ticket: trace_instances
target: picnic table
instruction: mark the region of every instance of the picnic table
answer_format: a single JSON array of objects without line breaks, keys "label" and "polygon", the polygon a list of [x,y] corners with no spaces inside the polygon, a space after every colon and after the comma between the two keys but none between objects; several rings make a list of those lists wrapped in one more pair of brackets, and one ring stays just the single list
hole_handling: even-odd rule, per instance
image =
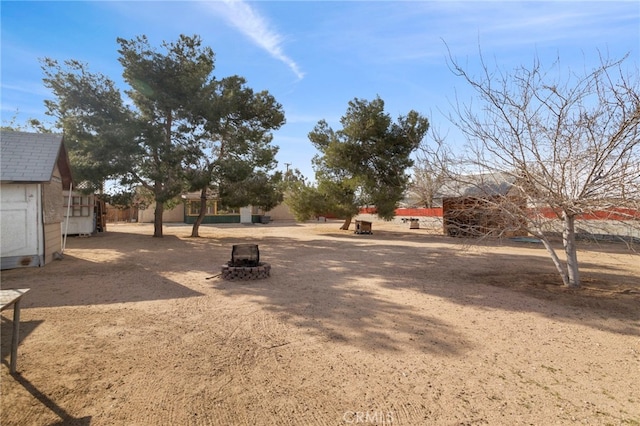
[{"label": "picnic table", "polygon": [[31,289],[12,289],[10,290],[0,290],[0,311],[3,311],[13,305],[14,312],[13,315],[13,325],[10,360],[10,373],[15,375],[17,366],[17,348],[19,341],[20,302],[21,298]]}]

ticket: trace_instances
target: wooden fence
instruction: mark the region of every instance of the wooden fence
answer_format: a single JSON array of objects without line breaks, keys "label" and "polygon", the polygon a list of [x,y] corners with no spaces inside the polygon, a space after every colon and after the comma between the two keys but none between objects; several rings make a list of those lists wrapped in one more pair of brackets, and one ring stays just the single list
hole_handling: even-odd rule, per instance
[{"label": "wooden fence", "polygon": [[123,222],[136,222],[138,217],[138,209],[136,208],[118,209],[107,205],[106,212],[106,219],[108,223]]}]

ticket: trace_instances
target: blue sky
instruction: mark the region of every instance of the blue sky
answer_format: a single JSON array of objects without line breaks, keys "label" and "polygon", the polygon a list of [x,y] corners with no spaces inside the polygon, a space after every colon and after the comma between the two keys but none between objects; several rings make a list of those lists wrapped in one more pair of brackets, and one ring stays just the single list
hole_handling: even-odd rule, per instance
[{"label": "blue sky", "polygon": [[447,50],[473,74],[478,72],[479,47],[491,66],[497,65],[508,72],[519,65],[529,66],[536,55],[546,65],[559,57],[562,66],[576,70],[591,69],[599,65],[599,51],[615,59],[629,53],[626,67],[638,73],[640,53],[640,1],[557,1],[553,2],[485,1],[456,2],[452,1],[262,1],[252,2],[230,1],[199,2],[191,1],[69,1],[63,2],[5,1],[1,3],[1,114],[3,125],[15,117],[19,125],[31,117],[46,120],[44,102],[51,95],[43,85],[39,58],[75,59],[88,63],[90,71],[105,74],[126,88],[122,83],[116,39],[147,35],[154,46],[177,39],[180,34],[199,35],[216,53],[215,77],[222,78],[233,74],[244,76],[253,90],[268,90],[284,107],[287,123],[274,134],[274,143],[279,146],[279,168],[284,170],[287,162],[312,179],[311,159],[316,152],[306,137],[318,121],[325,118],[336,130],[349,101],[356,97],[370,100],[379,95],[385,102],[387,112],[394,118],[414,109],[430,117],[431,124],[447,135],[450,144],[461,149],[464,141],[446,118],[455,97],[464,102],[471,102],[473,95],[462,79],[453,75],[447,64]]}]

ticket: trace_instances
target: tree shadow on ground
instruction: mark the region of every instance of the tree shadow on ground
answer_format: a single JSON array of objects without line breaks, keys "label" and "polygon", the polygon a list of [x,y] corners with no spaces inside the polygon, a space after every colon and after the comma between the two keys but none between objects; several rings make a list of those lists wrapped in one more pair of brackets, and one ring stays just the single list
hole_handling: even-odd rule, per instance
[{"label": "tree shadow on ground", "polygon": [[[228,295],[249,294],[259,297],[270,310],[297,318],[301,327],[313,327],[327,333],[339,325],[355,332],[361,331],[360,339],[365,340],[381,332],[380,345],[384,347],[384,340],[392,343],[394,330],[409,333],[418,323],[437,331],[438,340],[452,341],[444,336],[453,330],[433,315],[422,312],[409,302],[403,305],[379,298],[375,291],[376,286],[402,291],[411,290],[409,298],[421,296],[445,298],[457,304],[519,312],[530,312],[563,321],[580,324],[621,334],[640,335],[640,313],[637,308],[640,303],[640,278],[621,276],[618,269],[611,265],[605,268],[589,263],[582,263],[585,288],[580,290],[567,290],[556,280],[560,279],[543,249],[539,253],[518,255],[491,252],[490,247],[485,251],[471,251],[454,239],[421,237],[390,233],[379,233],[372,235],[344,235],[338,242],[322,238],[306,241],[272,238],[259,240],[264,259],[272,264],[272,278],[263,282],[258,281],[245,284],[221,282],[216,285]],[[228,244],[257,241],[246,239],[222,240]],[[285,285],[279,282],[278,276],[285,276],[295,284]],[[334,302],[321,305],[314,300],[327,298]],[[603,319],[622,320],[614,325],[603,323]],[[401,324],[393,325],[390,317],[401,317]],[[368,257],[362,262],[361,251],[366,251]],[[421,243],[408,245],[409,239]]]},{"label": "tree shadow on ground", "polygon": [[[158,253],[166,254],[175,252],[177,258],[194,251],[190,244],[174,236],[154,240],[138,234],[114,233],[92,238],[71,238],[68,242],[69,249],[64,255],[62,261],[54,261],[40,268],[15,269],[2,272],[2,288],[32,288],[23,301],[23,308],[59,307],[64,306],[83,306],[172,299],[202,296],[202,293],[193,290],[166,276],[166,271],[182,272],[191,271],[193,266],[182,262],[167,262],[165,258],[159,258]],[[95,260],[90,260],[80,257],[83,251],[91,253]],[[144,271],[144,279],[140,280],[140,271]]]},{"label": "tree shadow on ground", "polygon": [[[206,296],[193,288],[195,283],[215,288],[221,297],[252,296],[252,300],[289,323],[321,339],[388,351],[411,347],[427,352],[461,355],[471,347],[462,334],[435,312],[427,312],[420,302],[426,297],[443,298],[460,305],[519,312],[531,312],[559,320],[630,335],[640,335],[638,324],[639,283],[636,276],[628,293],[611,291],[606,283],[619,282],[621,273],[614,264],[604,268],[594,264],[582,264],[587,290],[569,291],[554,283],[555,271],[543,248],[516,255],[492,252],[489,244],[485,250],[471,250],[461,241],[446,237],[408,232],[376,232],[372,235],[358,235],[342,231],[287,237],[273,236],[260,231],[267,228],[255,225],[253,236],[191,238],[168,235],[159,240],[139,233],[115,232],[98,237],[73,239],[64,260],[36,269],[3,272],[3,287],[31,287],[38,290],[25,299],[24,308],[120,303]],[[240,243],[259,243],[262,260],[273,265],[270,279],[241,283],[204,279],[220,272],[220,267],[230,259],[232,245]],[[69,276],[85,278],[77,289],[63,285]],[[396,290],[391,299],[382,293],[384,289]],[[622,320],[616,324],[602,323],[607,318]],[[93,260],[85,260],[85,253],[90,253]],[[140,281],[140,271],[148,276]]]},{"label": "tree shadow on ground", "polygon": [[[211,284],[226,297],[248,296],[281,319],[328,342],[336,342],[381,351],[398,351],[408,347],[431,353],[460,356],[470,349],[470,343],[449,324],[423,309],[414,305],[408,299],[405,303],[384,298],[370,283],[374,281],[384,281],[385,277],[374,270],[365,273],[357,268],[354,260],[344,257],[339,260],[335,258],[336,252],[333,244],[320,241],[294,242],[284,239],[267,238],[260,241],[261,259],[272,264],[272,273],[269,279],[250,281],[225,281],[220,279]],[[228,245],[250,241],[228,240]]]}]

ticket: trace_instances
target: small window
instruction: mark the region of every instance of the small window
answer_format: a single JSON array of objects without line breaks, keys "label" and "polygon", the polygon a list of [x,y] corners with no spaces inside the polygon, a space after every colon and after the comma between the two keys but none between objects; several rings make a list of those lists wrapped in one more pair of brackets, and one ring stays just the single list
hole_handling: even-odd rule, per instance
[{"label": "small window", "polygon": [[[70,197],[64,197],[65,203],[64,207],[65,209],[65,215],[67,215],[67,211],[70,217],[87,217],[93,215],[93,206],[90,202],[90,196],[72,196]],[[68,203],[71,198],[71,207]]]}]

